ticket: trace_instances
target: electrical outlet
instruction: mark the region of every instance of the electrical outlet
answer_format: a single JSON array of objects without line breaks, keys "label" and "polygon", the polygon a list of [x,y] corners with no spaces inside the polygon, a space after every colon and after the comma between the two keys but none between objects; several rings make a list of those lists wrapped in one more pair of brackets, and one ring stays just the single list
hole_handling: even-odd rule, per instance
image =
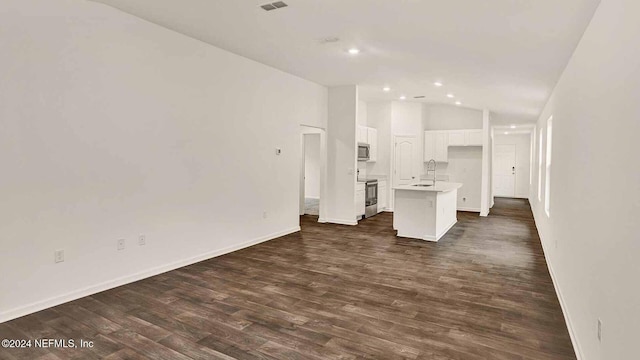
[{"label": "electrical outlet", "polygon": [[603,341],[602,340],[602,323],[600,319],[598,319],[597,322],[597,337],[599,342]]},{"label": "electrical outlet", "polygon": [[117,243],[117,250],[124,250],[125,248],[125,239],[119,239]]},{"label": "electrical outlet", "polygon": [[466,197],[464,197],[462,198],[463,202],[466,202]]},{"label": "electrical outlet", "polygon": [[64,250],[56,250],[54,253],[54,262],[57,263],[64,262]]},{"label": "electrical outlet", "polygon": [[142,234],[140,234],[138,238],[138,242],[139,246],[143,246],[146,245],[146,235]]},{"label": "electrical outlet", "polygon": [[267,211],[263,211],[263,217],[265,220],[268,216],[268,215]]}]

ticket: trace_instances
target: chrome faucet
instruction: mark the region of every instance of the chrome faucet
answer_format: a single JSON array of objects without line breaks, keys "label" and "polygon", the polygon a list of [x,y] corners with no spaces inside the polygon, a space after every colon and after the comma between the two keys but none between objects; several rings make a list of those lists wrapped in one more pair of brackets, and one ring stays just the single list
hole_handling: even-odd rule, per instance
[{"label": "chrome faucet", "polygon": [[431,170],[433,173],[433,186],[437,185],[436,184],[436,161],[433,159],[432,159],[428,161],[427,166],[426,174],[428,177],[428,175]]}]

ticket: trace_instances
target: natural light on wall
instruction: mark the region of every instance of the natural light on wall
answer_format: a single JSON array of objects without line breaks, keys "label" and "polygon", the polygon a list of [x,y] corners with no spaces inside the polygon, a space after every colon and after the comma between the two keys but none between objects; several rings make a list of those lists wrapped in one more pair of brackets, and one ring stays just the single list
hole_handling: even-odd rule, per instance
[{"label": "natural light on wall", "polygon": [[542,200],[542,152],[543,136],[544,130],[542,129],[541,128],[539,136],[538,153],[538,201],[541,202]]},{"label": "natural light on wall", "polygon": [[545,211],[548,218],[550,215],[550,182],[552,151],[552,129],[553,115],[547,120],[547,128],[546,151],[546,160],[545,183]]}]

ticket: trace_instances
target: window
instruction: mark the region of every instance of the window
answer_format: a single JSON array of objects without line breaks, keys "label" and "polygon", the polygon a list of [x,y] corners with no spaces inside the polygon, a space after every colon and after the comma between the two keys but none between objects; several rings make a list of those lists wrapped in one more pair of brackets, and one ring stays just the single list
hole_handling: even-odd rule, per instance
[{"label": "window", "polygon": [[546,157],[545,187],[545,211],[548,218],[550,215],[550,178],[551,174],[552,152],[552,127],[553,117],[550,117],[547,122]]},{"label": "window", "polygon": [[538,129],[534,128],[532,133],[530,136],[530,153],[529,174],[529,187],[531,190],[531,187],[533,179],[533,172],[535,164],[535,145],[537,130]]},{"label": "window", "polygon": [[539,134],[538,155],[538,201],[541,202],[542,200],[542,158],[543,152],[542,154],[543,137],[544,129],[541,129]]}]

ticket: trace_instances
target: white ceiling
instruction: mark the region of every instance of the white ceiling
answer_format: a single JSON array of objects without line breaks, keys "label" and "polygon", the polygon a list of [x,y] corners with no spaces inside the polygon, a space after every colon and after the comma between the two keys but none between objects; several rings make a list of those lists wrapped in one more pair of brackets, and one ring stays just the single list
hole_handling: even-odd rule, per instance
[{"label": "white ceiling", "polygon": [[[258,7],[268,1],[254,0],[93,0],[110,5],[142,18],[227,50],[323,85],[357,84],[361,86],[361,97],[365,100],[397,99],[402,94],[410,100],[419,94],[427,97],[421,101],[454,104],[445,95],[449,91],[468,108],[489,108],[505,121],[525,122],[536,119],[592,16],[600,0],[287,0],[288,8],[267,12]],[[362,52],[356,56],[348,55],[347,50],[352,47],[358,47]],[[322,44],[321,39],[337,36],[341,41]],[[433,81],[442,81],[445,85],[440,88],[433,86]],[[393,89],[388,94],[381,91],[386,84]]]}]

